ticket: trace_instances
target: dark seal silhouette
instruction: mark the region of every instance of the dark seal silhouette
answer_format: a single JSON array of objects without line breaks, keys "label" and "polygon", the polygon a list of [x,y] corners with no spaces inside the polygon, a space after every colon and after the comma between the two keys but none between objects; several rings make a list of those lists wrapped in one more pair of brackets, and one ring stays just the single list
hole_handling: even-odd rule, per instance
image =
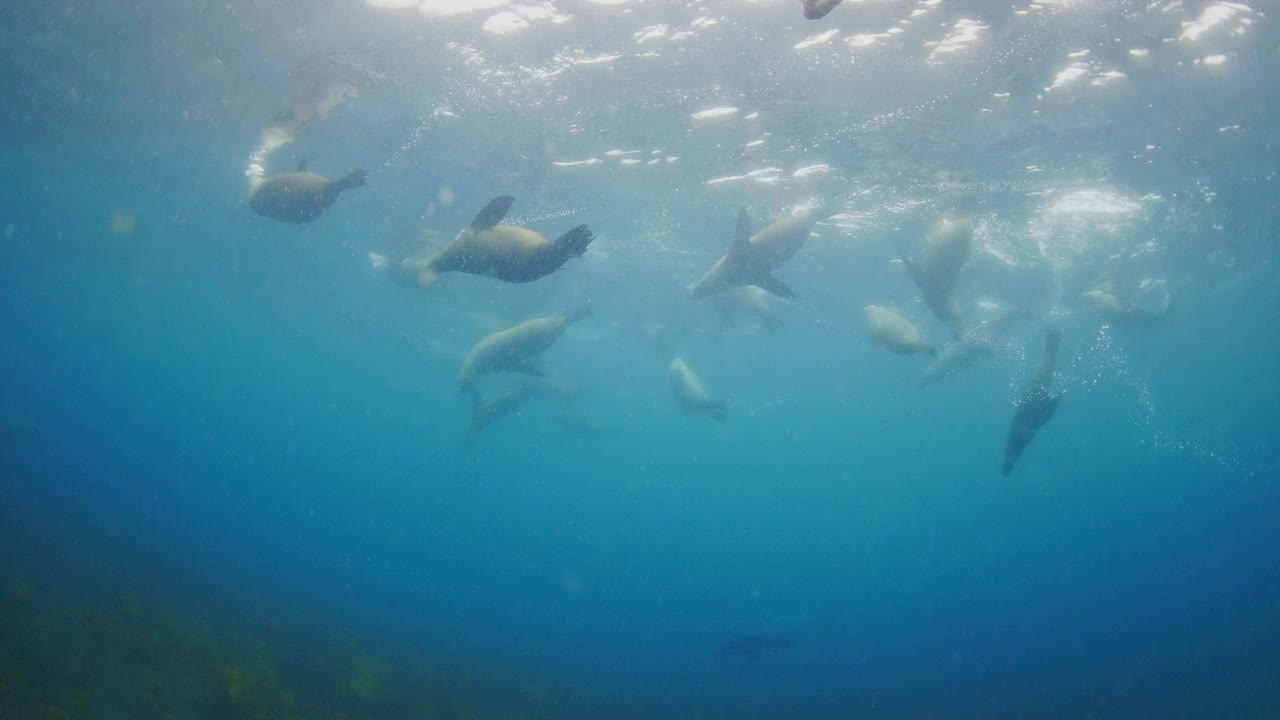
[{"label": "dark seal silhouette", "polygon": [[731,639],[720,648],[719,654],[723,656],[737,657],[749,659],[757,659],[768,654],[775,654],[787,651],[792,647],[792,641],[785,638],[751,634]]},{"label": "dark seal silhouette", "polygon": [[1060,342],[1060,333],[1056,329],[1047,331],[1046,348],[1039,367],[1024,390],[1018,405],[1008,433],[1002,470],[1002,475],[1006,477],[1010,475],[1020,457],[1037,433],[1054,416],[1062,396],[1052,394],[1052,386],[1055,372],[1056,360]]},{"label": "dark seal silhouette", "polygon": [[553,241],[531,229],[501,224],[515,199],[509,196],[502,196],[492,200],[479,211],[469,226],[439,252],[417,268],[419,285],[430,286],[441,273],[458,272],[490,277],[509,283],[528,283],[557,271],[569,259],[583,255],[595,237],[585,225],[579,225]]},{"label": "dark seal silhouette", "polygon": [[813,20],[820,19],[824,17],[833,9],[843,1],[841,0],[802,0],[804,18]]},{"label": "dark seal silhouette", "polygon": [[305,223],[317,219],[332,205],[343,191],[363,186],[367,180],[364,169],[358,169],[337,180],[330,180],[320,175],[307,171],[306,161],[302,160],[295,171],[272,176],[255,183],[251,188],[249,199],[250,207],[255,213],[278,221],[292,223]]}]

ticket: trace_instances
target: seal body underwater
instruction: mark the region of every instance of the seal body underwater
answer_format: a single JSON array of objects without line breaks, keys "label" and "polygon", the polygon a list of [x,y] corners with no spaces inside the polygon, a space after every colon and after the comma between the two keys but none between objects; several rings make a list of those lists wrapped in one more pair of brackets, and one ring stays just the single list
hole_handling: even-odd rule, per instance
[{"label": "seal body underwater", "polygon": [[739,314],[756,317],[770,334],[776,333],[782,326],[782,321],[769,305],[768,293],[759,287],[748,285],[736,288],[714,295],[712,301],[720,315],[722,326],[731,328],[736,326],[735,316]]},{"label": "seal body underwater", "polygon": [[364,169],[358,169],[337,180],[331,180],[306,170],[306,161],[302,161],[295,172],[284,173],[257,180],[251,184],[249,203],[252,210],[262,216],[283,222],[296,223],[310,222],[320,217],[336,200],[343,191],[365,185],[366,175]]},{"label": "seal body underwater", "polygon": [[595,237],[585,225],[579,225],[553,241],[531,229],[501,224],[514,201],[511,196],[502,196],[491,201],[477,213],[470,226],[462,231],[438,253],[426,260],[417,269],[419,283],[424,286],[431,285],[441,273],[459,272],[489,277],[511,283],[528,283],[558,270],[569,258],[581,256]]},{"label": "seal body underwater", "polygon": [[955,294],[955,286],[959,271],[968,260],[971,252],[973,237],[973,226],[968,220],[942,219],[929,234],[923,256],[916,261],[904,256],[900,260],[917,285],[926,303],[935,316],[951,331],[954,337],[958,338],[964,333],[964,318]]},{"label": "seal body underwater", "polygon": [[464,447],[470,447],[481,432],[496,421],[505,417],[515,411],[537,391],[528,387],[515,390],[484,398],[477,392],[472,393],[472,411],[463,441]]},{"label": "seal body underwater", "polygon": [[1144,330],[1160,329],[1168,324],[1167,307],[1158,311],[1147,308],[1130,300],[1123,300],[1108,289],[1096,288],[1082,294],[1084,298],[1095,312],[1108,324],[1125,329]]},{"label": "seal body underwater", "polygon": [[959,338],[941,349],[936,357],[924,371],[921,384],[928,385],[961,372],[982,360],[994,355],[998,343],[1005,332],[1014,324],[1025,316],[1024,310],[1016,309],[1005,309],[997,315],[968,330]]},{"label": "seal body underwater", "polygon": [[739,212],[734,238],[727,253],[719,259],[703,277],[690,288],[690,297],[695,299],[712,295],[745,285],[754,285],[780,297],[790,299],[796,296],[795,292],[771,274],[802,247],[815,223],[827,215],[824,208],[819,208],[779,220],[753,235],[751,220],[744,207]]},{"label": "seal body underwater", "polygon": [[507,329],[490,334],[479,341],[466,356],[458,377],[459,384],[464,391],[475,392],[475,379],[482,374],[496,372],[521,372],[534,375],[542,375],[540,371],[530,365],[529,361],[549,349],[563,334],[570,325],[590,315],[590,308],[583,308],[571,313],[565,313],[529,320]]},{"label": "seal body underwater", "polygon": [[727,405],[725,401],[711,398],[698,378],[681,357],[677,357],[671,363],[668,370],[668,378],[672,392],[681,408],[688,414],[705,414],[720,422],[724,422]]},{"label": "seal body underwater", "polygon": [[1060,343],[1060,333],[1056,330],[1049,330],[1046,335],[1046,347],[1039,367],[1026,386],[1019,401],[1008,432],[1001,475],[1006,477],[1011,473],[1022,454],[1041,428],[1054,416],[1062,396],[1053,394],[1052,388],[1055,372],[1057,355]]},{"label": "seal body underwater", "polygon": [[920,332],[910,320],[895,310],[877,305],[867,305],[863,311],[865,320],[874,342],[897,354],[906,355],[925,353],[932,357],[937,355],[936,349],[924,342]]}]

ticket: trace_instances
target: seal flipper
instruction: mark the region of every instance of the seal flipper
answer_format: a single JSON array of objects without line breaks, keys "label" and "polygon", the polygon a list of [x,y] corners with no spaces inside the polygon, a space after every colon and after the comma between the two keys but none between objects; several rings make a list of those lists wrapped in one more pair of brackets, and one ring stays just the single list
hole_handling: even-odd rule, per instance
[{"label": "seal flipper", "polygon": [[718,307],[718,314],[722,328],[732,329],[736,329],[736,322],[733,313],[728,307],[722,305]]},{"label": "seal flipper", "polygon": [[727,403],[725,400],[710,400],[706,405],[706,410],[707,414],[717,421],[722,423],[726,421]]},{"label": "seal flipper", "polygon": [[1060,329],[1054,328],[1046,331],[1046,340],[1045,353],[1049,356],[1056,362],[1056,357],[1060,346],[1061,336]]},{"label": "seal flipper", "polygon": [[513,365],[506,369],[511,372],[520,373],[536,377],[545,377],[545,373],[536,367],[526,362],[524,362]]},{"label": "seal flipper", "polygon": [[730,258],[738,258],[743,256],[750,248],[750,240],[752,233],[752,223],[746,208],[740,208],[735,229],[735,235],[727,253]]},{"label": "seal flipper", "polygon": [[925,280],[922,275],[922,270],[915,262],[905,255],[901,255],[900,260],[905,269],[907,270],[918,287],[923,292],[925,285]]},{"label": "seal flipper", "polygon": [[843,0],[803,0],[803,14],[806,19],[815,20],[823,18],[835,7]]},{"label": "seal flipper", "polygon": [[582,255],[593,240],[595,236],[585,225],[580,225],[561,235],[555,242],[556,245],[566,257]]},{"label": "seal flipper", "polygon": [[514,202],[514,196],[500,196],[487,203],[477,214],[470,225],[471,229],[477,231],[489,229],[499,224],[504,218]]},{"label": "seal flipper", "polygon": [[788,300],[793,299],[798,295],[787,285],[772,275],[765,275],[761,277],[753,278],[750,284],[753,284],[770,293]]},{"label": "seal flipper", "polygon": [[366,173],[363,168],[359,168],[339,179],[332,182],[331,186],[335,192],[340,192],[352,188],[364,186],[366,182]]},{"label": "seal flipper", "polygon": [[590,305],[584,305],[571,312],[566,312],[565,315],[566,325],[570,325],[587,318],[591,316],[593,312]]}]

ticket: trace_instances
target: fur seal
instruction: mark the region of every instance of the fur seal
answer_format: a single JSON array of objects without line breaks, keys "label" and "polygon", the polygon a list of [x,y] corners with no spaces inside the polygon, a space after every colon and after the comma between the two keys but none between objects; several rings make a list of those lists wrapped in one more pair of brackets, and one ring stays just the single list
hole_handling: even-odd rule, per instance
[{"label": "fur seal", "polygon": [[481,374],[496,372],[519,372],[534,375],[542,375],[540,371],[529,364],[530,360],[546,351],[559,339],[570,325],[590,315],[590,308],[583,307],[577,311],[528,320],[513,327],[490,334],[479,341],[466,356],[457,380],[465,392],[475,392],[474,380]]},{"label": "fur seal", "polygon": [[715,400],[710,397],[699,379],[681,357],[676,357],[669,366],[668,377],[671,389],[678,403],[687,414],[706,414],[720,422],[724,422],[727,403],[723,400]]},{"label": "fur seal", "polygon": [[521,388],[516,390],[503,393],[482,399],[479,392],[472,392],[472,412],[464,438],[464,447],[470,447],[480,433],[493,423],[509,415],[533,395],[536,391],[530,388]]},{"label": "fur seal", "polygon": [[553,414],[551,420],[567,434],[580,440],[584,440],[616,434],[616,428],[593,417],[576,408],[565,408]]},{"label": "fur seal", "polygon": [[1121,328],[1137,330],[1149,330],[1162,328],[1168,324],[1168,309],[1167,298],[1163,305],[1155,309],[1144,306],[1132,300],[1123,300],[1108,287],[1099,287],[1083,293],[1083,297],[1097,314],[1107,323]]},{"label": "fur seal", "polygon": [[910,320],[895,310],[875,305],[867,305],[863,311],[865,320],[874,342],[895,353],[903,355],[909,355],[922,352],[936,358],[937,352],[934,347],[925,343],[918,329]]},{"label": "fur seal", "polygon": [[956,374],[993,355],[1000,339],[1011,326],[1024,317],[1025,313],[1018,309],[1003,309],[1000,313],[967,330],[960,338],[943,347],[924,372],[921,384],[928,385]]},{"label": "fur seal", "polygon": [[1054,395],[1052,391],[1056,362],[1060,341],[1060,332],[1055,329],[1046,332],[1046,348],[1039,367],[1024,389],[1008,432],[1002,469],[1002,476],[1009,476],[1018,460],[1037,433],[1054,415],[1059,405],[1062,395]]},{"label": "fur seal", "polygon": [[739,286],[754,285],[780,297],[791,299],[797,295],[788,286],[771,274],[802,247],[815,223],[826,216],[825,208],[819,208],[778,220],[753,236],[751,219],[744,207],[739,211],[734,239],[725,255],[721,257],[701,279],[690,288],[690,297],[694,299],[716,294]]},{"label": "fur seal", "polygon": [[841,0],[802,0],[804,18],[813,20],[820,19],[824,17],[833,9],[843,1]]},{"label": "fur seal", "polygon": [[722,326],[730,328],[735,327],[735,315],[741,314],[757,318],[770,334],[775,334],[781,327],[783,323],[769,305],[767,292],[760,288],[752,285],[747,285],[728,290],[713,296],[712,301],[719,313]]},{"label": "fur seal", "polygon": [[395,284],[409,288],[420,289],[418,278],[418,269],[424,265],[431,253],[427,248],[429,244],[438,245],[444,234],[434,230],[423,230],[413,229],[402,233],[389,249],[380,251],[371,251],[367,254],[371,267]]},{"label": "fur seal", "polygon": [[955,295],[956,280],[960,270],[970,257],[973,238],[973,226],[968,220],[954,220],[943,218],[928,235],[923,256],[917,261],[902,255],[901,261],[916,283],[926,303],[935,316],[950,329],[954,337],[959,338],[965,329],[963,315]]},{"label": "fur seal", "polygon": [[569,258],[581,256],[595,237],[585,225],[579,225],[552,242],[538,232],[525,228],[500,224],[514,202],[514,197],[502,196],[492,200],[479,211],[468,228],[463,230],[439,252],[416,266],[419,283],[424,286],[432,284],[441,273],[460,272],[494,278],[509,283],[528,283],[558,270]]},{"label": "fur seal", "polygon": [[334,203],[341,192],[365,185],[366,175],[364,169],[358,169],[337,180],[329,180],[322,176],[306,170],[306,161],[302,160],[294,172],[278,174],[251,184],[249,204],[254,212],[265,217],[283,222],[296,223],[310,222],[318,218]]}]

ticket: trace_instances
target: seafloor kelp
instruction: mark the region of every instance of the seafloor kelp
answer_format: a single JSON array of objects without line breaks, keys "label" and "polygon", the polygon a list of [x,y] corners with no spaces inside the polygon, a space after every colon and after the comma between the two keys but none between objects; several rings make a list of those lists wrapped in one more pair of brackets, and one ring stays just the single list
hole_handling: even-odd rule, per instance
[{"label": "seafloor kelp", "polygon": [[120,718],[146,720],[288,720],[483,719],[531,720],[571,717],[566,696],[544,677],[471,658],[462,661],[399,638],[380,637],[372,631],[344,632],[340,617],[317,618],[317,612],[296,606],[266,610],[214,594],[174,590],[175,581],[164,573],[143,574],[135,556],[89,557],[24,537],[11,526],[0,530],[6,549],[0,568],[0,716],[36,720],[90,720]]}]

